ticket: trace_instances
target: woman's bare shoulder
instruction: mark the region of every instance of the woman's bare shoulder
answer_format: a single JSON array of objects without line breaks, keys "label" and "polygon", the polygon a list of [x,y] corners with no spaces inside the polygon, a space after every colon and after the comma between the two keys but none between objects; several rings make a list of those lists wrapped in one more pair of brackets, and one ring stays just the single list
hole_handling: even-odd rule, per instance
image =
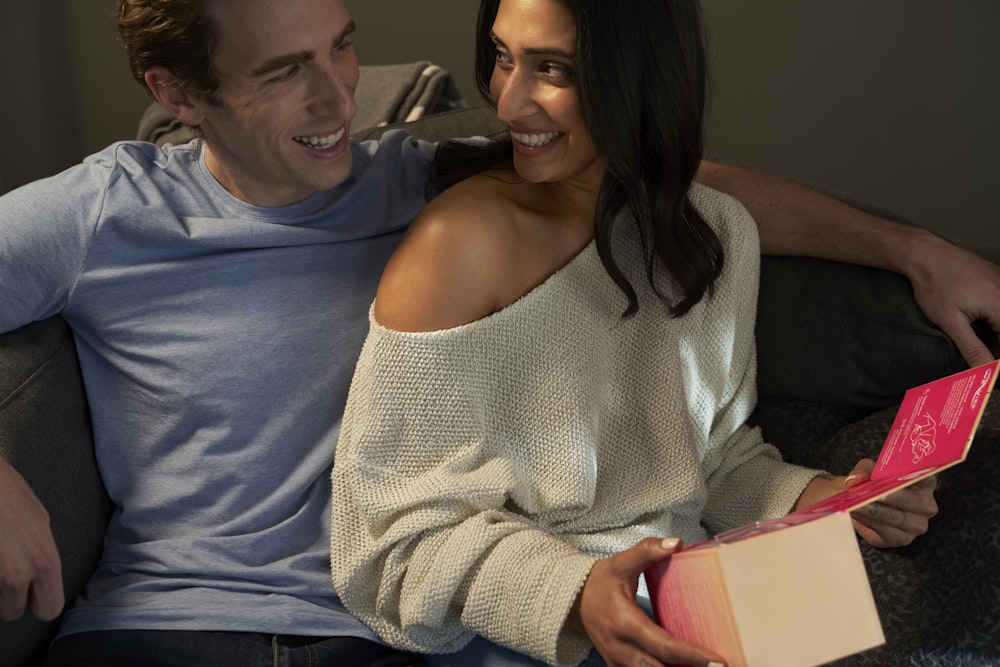
[{"label": "woman's bare shoulder", "polygon": [[433,199],[416,218],[411,228],[414,233],[422,233],[426,227],[446,226],[451,233],[476,236],[503,233],[505,224],[510,223],[514,216],[516,186],[521,182],[512,172],[492,171],[475,175],[454,185]]},{"label": "woman's bare shoulder", "polygon": [[414,221],[384,271],[375,302],[375,317],[385,327],[403,331],[431,331],[449,328],[474,321],[492,313],[498,308],[497,280],[511,259],[515,236],[515,205],[507,193],[513,178],[504,173],[487,173],[475,176],[453,186],[429,203]]}]

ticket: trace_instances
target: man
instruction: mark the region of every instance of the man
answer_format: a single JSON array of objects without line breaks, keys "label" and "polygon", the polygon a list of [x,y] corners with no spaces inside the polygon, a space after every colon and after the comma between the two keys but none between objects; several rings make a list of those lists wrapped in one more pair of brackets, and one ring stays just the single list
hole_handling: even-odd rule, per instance
[{"label": "man", "polygon": [[[102,477],[118,509],[108,529],[104,555],[85,596],[65,618],[62,637],[51,650],[53,665],[91,658],[95,664],[215,664],[218,651],[238,665],[253,664],[258,653],[329,654],[332,665],[416,664],[420,658],[389,650],[336,602],[329,579],[329,477],[336,432],[374,284],[401,231],[425,202],[429,149],[400,135],[362,148],[348,142],[358,75],[351,17],[340,0],[215,0],[207,2],[119,2],[121,29],[140,77],[166,109],[201,133],[204,147],[164,152],[135,143],[112,147],[64,176],[10,193],[2,202],[2,331],[59,312],[73,324],[90,401]],[[3,592],[3,616],[16,619],[27,601],[35,615],[46,619],[59,611],[58,579],[43,575],[35,586]],[[22,510],[0,521],[3,536],[26,536],[14,545],[48,540],[38,512]],[[5,506],[23,498],[8,468],[0,474]],[[210,65],[188,47],[191,40],[218,44]],[[203,5],[211,36],[200,35]],[[50,576],[55,556],[42,548]],[[265,637],[225,634],[236,631],[267,633]],[[312,643],[299,637],[334,638]]]},{"label": "man", "polygon": [[[351,41],[354,25],[341,0],[119,0],[119,20],[135,73],[164,107],[202,136],[199,142],[166,150],[131,142],[111,147],[64,174],[25,187],[0,198],[0,332],[59,312],[73,327],[91,406],[97,454],[104,482],[117,508],[107,532],[104,555],[85,595],[68,611],[48,664],[248,665],[260,661],[316,659],[339,665],[420,665],[421,658],[389,649],[340,605],[329,584],[329,477],[341,412],[367,321],[366,316],[382,267],[409,221],[424,203],[432,147],[392,133],[377,144],[354,145],[348,141],[359,69]],[[884,224],[871,230],[853,209],[836,209],[846,220],[839,232],[788,228],[798,211],[836,205],[825,198],[761,176],[706,164],[703,178],[746,199],[759,219],[766,250],[821,254],[878,264],[885,259],[868,249],[907,237],[915,264],[905,269],[957,341],[972,319],[1000,316],[1000,270],[929,236]],[[63,604],[58,561],[44,509],[14,469],[0,460],[0,618],[17,619],[27,610],[43,620],[57,616]],[[962,273],[925,274],[929,252]],[[863,252],[838,244],[859,230]],[[762,185],[781,194],[781,211],[769,211],[777,195],[757,191]],[[970,344],[973,356],[989,352]]]}]

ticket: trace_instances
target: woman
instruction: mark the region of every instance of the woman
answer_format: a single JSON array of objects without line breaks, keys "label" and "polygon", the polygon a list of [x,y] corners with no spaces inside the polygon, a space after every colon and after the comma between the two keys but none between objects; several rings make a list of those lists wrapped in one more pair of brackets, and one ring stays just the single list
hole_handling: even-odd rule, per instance
[{"label": "woman", "polygon": [[[483,0],[477,35],[477,78],[511,132],[508,140],[491,146],[446,146],[440,154],[443,183],[458,181],[423,211],[386,269],[372,311],[371,330],[356,372],[337,450],[333,505],[333,578],[344,604],[391,643],[432,654],[460,650],[475,634],[550,663],[576,664],[595,646],[608,664],[715,664],[719,657],[675,639],[653,623],[635,603],[636,587],[643,569],[666,556],[686,542],[810,504],[843,488],[847,481],[786,464],[745,422],[754,404],[754,328],[758,251],[755,224],[737,202],[691,182],[701,156],[706,63],[697,1],[614,3],[604,0]],[[862,516],[858,532],[877,545],[905,544],[924,531],[935,510],[932,482],[878,509],[883,523]]]}]

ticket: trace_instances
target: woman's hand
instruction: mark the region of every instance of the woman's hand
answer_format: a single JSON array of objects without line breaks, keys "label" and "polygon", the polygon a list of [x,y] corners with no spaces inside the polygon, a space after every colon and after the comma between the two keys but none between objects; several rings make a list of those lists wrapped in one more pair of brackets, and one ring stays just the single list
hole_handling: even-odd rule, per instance
[{"label": "woman's hand", "polygon": [[668,557],[680,549],[680,541],[675,539],[661,540],[650,538],[610,558],[598,561],[592,569],[567,622],[567,626],[587,634],[609,667],[662,667],[666,664],[722,667],[724,663],[717,656],[678,639],[656,624],[635,602],[639,576],[646,568]]}]

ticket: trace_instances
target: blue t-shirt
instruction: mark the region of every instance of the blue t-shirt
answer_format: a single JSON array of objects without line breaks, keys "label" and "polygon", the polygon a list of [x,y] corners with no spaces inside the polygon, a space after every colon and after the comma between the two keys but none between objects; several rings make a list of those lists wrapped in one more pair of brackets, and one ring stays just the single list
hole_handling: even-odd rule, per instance
[{"label": "blue t-shirt", "polygon": [[375,638],[369,629],[348,614],[334,595],[329,574],[330,473],[343,408],[356,359],[367,330],[367,310],[382,270],[404,229],[425,203],[432,147],[396,131],[375,142],[353,145],[353,173],[345,183],[290,206],[260,209],[232,197],[207,171],[200,142],[162,149],[139,142],[117,143],[62,174],[25,186],[0,198],[0,332],[60,312],[74,332],[92,414],[98,465],[115,508],[99,565],[86,590],[65,617],[62,633],[108,629],[193,629]]}]

